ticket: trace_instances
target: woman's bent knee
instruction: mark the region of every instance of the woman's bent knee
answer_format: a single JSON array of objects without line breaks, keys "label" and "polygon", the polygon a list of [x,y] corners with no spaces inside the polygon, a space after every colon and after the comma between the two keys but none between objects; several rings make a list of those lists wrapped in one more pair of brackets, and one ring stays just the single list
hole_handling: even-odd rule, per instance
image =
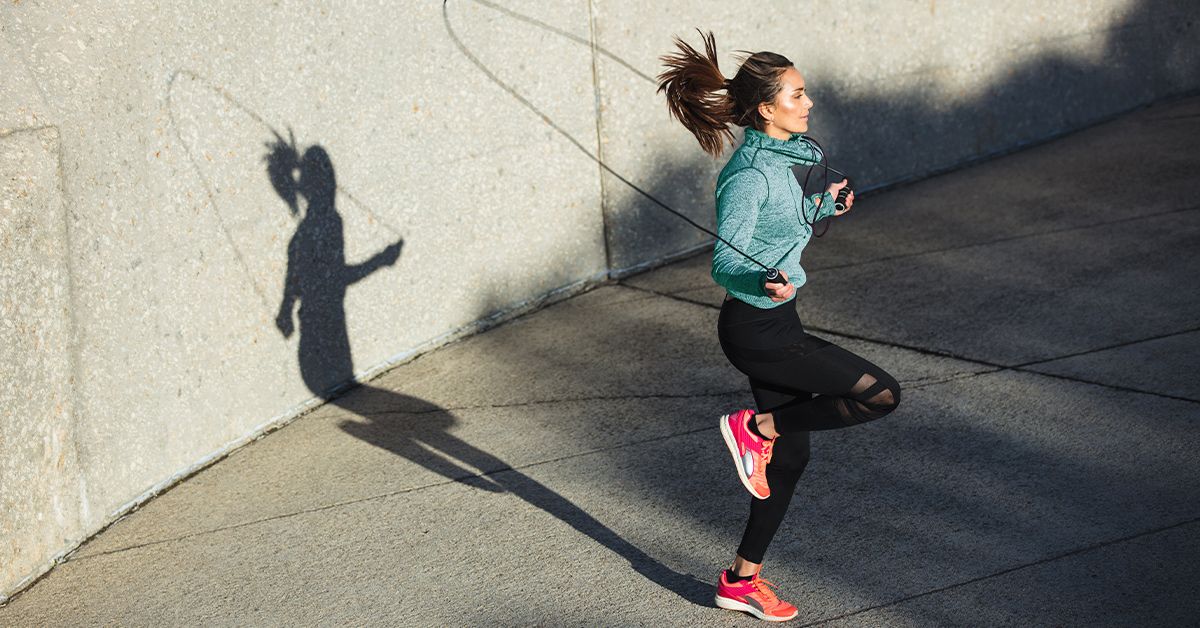
[{"label": "woman's bent knee", "polygon": [[901,395],[901,389],[898,383],[890,377],[885,380],[886,387],[878,396],[878,400],[873,400],[880,408],[884,413],[889,413],[899,406]]},{"label": "woman's bent knee", "polygon": [[901,395],[901,389],[897,381],[887,373],[881,371],[872,375],[878,382],[861,394],[853,396],[859,415],[860,422],[874,420],[887,415],[899,406]]}]

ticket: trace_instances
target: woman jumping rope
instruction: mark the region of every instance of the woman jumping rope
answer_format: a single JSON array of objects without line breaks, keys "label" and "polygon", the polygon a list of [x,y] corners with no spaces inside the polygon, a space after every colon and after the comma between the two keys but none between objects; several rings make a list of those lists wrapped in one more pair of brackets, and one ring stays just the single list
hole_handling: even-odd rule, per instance
[{"label": "woman jumping rope", "polygon": [[[717,240],[713,253],[712,278],[727,291],[716,329],[724,353],[735,368],[748,376],[757,410],[743,409],[721,417],[719,426],[741,481],[754,497],[745,530],[731,567],[720,573],[715,600],[718,607],[748,612],[764,620],[785,621],[798,615],[796,607],[779,599],[769,582],[759,576],[766,548],[778,529],[809,459],[810,431],[842,428],[881,418],[896,408],[900,400],[900,385],[887,372],[863,358],[804,331],[796,311],[795,292],[807,280],[799,261],[817,220],[846,213],[854,202],[853,192],[846,197],[844,209],[835,209],[834,199],[848,181],[833,183],[824,193],[806,195],[790,168],[795,165],[814,166],[823,158],[818,147],[805,137],[813,102],[806,92],[804,78],[787,58],[766,50],[743,57],[736,75],[727,81],[719,70],[713,33],[704,37],[705,55],[675,37],[680,52],[660,58],[668,68],[658,76],[660,92],[666,92],[670,113],[695,135],[704,151],[719,158],[726,140],[734,142],[728,125],[745,126],[744,138],[720,173],[716,182]],[[721,240],[781,273],[778,282],[767,282],[764,269]]]}]

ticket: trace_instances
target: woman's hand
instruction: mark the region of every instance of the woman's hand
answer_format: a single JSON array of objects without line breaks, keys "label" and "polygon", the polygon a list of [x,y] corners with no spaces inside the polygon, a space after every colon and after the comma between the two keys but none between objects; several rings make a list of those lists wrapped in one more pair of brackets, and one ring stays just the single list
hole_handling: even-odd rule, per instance
[{"label": "woman's hand", "polygon": [[791,298],[795,291],[795,286],[789,281],[785,271],[778,271],[786,283],[774,283],[768,282],[763,285],[768,297],[774,302],[782,302]]},{"label": "woman's hand", "polygon": [[[838,183],[831,184],[828,190],[832,198],[836,199],[838,194],[848,183],[848,179],[844,179]],[[852,190],[847,196],[845,200],[845,208],[839,211],[835,210],[833,216],[840,216],[848,212],[853,204],[854,197],[854,193]]]},{"label": "woman's hand", "polygon": [[281,309],[275,321],[277,327],[285,338],[290,338],[290,337],[294,331],[291,308],[289,306],[286,311]]}]

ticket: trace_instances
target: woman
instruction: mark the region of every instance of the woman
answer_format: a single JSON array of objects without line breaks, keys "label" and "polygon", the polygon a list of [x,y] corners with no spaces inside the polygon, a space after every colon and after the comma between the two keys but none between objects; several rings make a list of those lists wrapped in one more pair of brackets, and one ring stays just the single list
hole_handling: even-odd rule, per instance
[{"label": "woman", "polygon": [[746,611],[764,620],[783,621],[797,616],[797,608],[780,600],[759,573],[766,549],[779,526],[809,457],[809,431],[841,428],[877,419],[891,412],[900,402],[900,388],[892,376],[867,360],[804,331],[795,309],[795,290],[807,281],[799,260],[817,219],[848,213],[855,199],[850,192],[841,211],[834,208],[834,197],[848,182],[833,183],[823,194],[805,195],[790,167],[816,165],[822,158],[818,148],[804,137],[813,103],[806,92],[804,78],[787,58],[771,52],[758,52],[743,58],[734,79],[726,80],[718,67],[712,32],[706,36],[703,56],[677,37],[678,53],[661,57],[668,69],[659,75],[659,92],[666,92],[670,113],[692,132],[706,152],[718,158],[726,140],[734,140],[728,124],[746,127],[743,140],[720,173],[716,186],[718,233],[722,239],[767,266],[780,269],[781,281],[767,283],[763,268],[718,239],[713,252],[712,278],[728,291],[718,319],[718,339],[733,366],[748,376],[758,411],[743,409],[722,417],[719,425],[741,480],[753,496],[749,518],[732,566],[719,575],[715,604],[723,608]]}]

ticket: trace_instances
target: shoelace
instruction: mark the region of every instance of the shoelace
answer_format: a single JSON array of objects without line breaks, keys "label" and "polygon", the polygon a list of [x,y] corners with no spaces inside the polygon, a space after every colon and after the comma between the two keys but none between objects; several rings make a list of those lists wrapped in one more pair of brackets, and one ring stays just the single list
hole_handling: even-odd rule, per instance
[{"label": "shoelace", "polygon": [[751,583],[760,594],[772,605],[779,602],[779,598],[778,597],[771,588],[776,586],[775,584],[761,577],[757,576],[751,580]]},{"label": "shoelace", "polygon": [[774,439],[763,439],[761,449],[764,459],[764,463],[769,463],[773,454],[773,447]]}]

